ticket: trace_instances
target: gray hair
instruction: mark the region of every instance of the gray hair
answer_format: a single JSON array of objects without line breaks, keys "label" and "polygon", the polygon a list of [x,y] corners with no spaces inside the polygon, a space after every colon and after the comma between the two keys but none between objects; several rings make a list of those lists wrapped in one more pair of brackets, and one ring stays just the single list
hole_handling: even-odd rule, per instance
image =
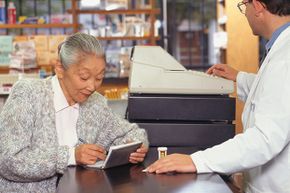
[{"label": "gray hair", "polygon": [[89,55],[93,54],[97,56],[104,57],[104,52],[100,43],[94,36],[83,33],[76,33],[66,38],[65,41],[60,44],[58,49],[59,57],[60,61],[64,68],[64,69],[68,69],[70,65],[79,63],[80,62],[88,55]]}]

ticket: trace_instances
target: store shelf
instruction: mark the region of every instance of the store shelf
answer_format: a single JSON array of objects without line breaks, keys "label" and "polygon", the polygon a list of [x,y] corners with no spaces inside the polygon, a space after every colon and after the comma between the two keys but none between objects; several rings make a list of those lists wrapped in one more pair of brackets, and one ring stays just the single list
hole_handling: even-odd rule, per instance
[{"label": "store shelf", "polygon": [[[115,36],[111,37],[97,37],[97,39],[102,40],[149,40],[153,38],[150,36],[137,37],[135,36]],[[156,39],[154,40],[158,40],[160,39],[159,35],[158,37],[153,37]]]},{"label": "store shelf", "polygon": [[30,28],[71,28],[75,27],[75,24],[0,24],[0,29],[13,29]]},{"label": "store shelf", "polygon": [[103,83],[119,84],[128,84],[128,82],[129,78],[127,77],[123,77],[109,78],[107,78],[107,77],[103,79]]},{"label": "store shelf", "polygon": [[[8,74],[10,70],[14,70],[20,72],[20,70],[15,68],[11,68],[8,66],[1,66],[0,69],[0,77],[2,73],[3,74]],[[40,66],[37,66],[39,67],[24,69],[25,74],[26,73],[33,73],[38,72],[38,71],[40,68]]]},{"label": "store shelf", "polygon": [[9,67],[4,66],[0,66],[0,74],[5,74],[9,73]]},{"label": "store shelf", "polygon": [[[43,28],[47,29],[52,28],[71,28],[75,32],[79,32],[82,25],[78,18],[82,14],[95,14],[104,15],[109,18],[109,15],[118,14],[126,16],[127,15],[131,16],[134,15],[144,15],[144,22],[148,23],[146,31],[145,36],[139,37],[134,36],[134,33],[126,33],[132,36],[112,36],[100,37],[102,36],[95,37],[105,42],[106,41],[127,41],[125,40],[133,41],[132,44],[136,44],[141,43],[138,41],[143,41],[147,43],[145,44],[156,45],[157,41],[162,38],[159,36],[155,36],[155,23],[157,15],[162,11],[154,6],[156,6],[155,0],[150,0],[146,1],[146,8],[142,9],[111,10],[84,10],[79,8],[79,0],[71,0],[71,9],[67,10],[66,12],[70,13],[72,17],[71,23],[67,24],[58,24],[54,23],[42,24],[0,24],[0,29],[5,29],[8,36],[11,32],[6,29],[24,29],[28,28],[33,29],[39,29]],[[104,83],[100,89],[102,92],[111,88],[123,88],[128,86],[128,78],[105,78],[103,82]],[[30,70],[33,72],[38,72],[39,69],[50,71],[48,72],[53,71],[53,64],[49,65],[41,65],[39,64],[37,68]],[[10,69],[9,66],[5,66],[1,65],[0,68],[0,74],[7,74],[12,71],[17,71],[17,69]],[[7,87],[0,92],[7,94]],[[24,71],[28,73],[31,71]]]},{"label": "store shelf", "polygon": [[[141,9],[126,9],[106,10],[80,9],[79,7],[78,0],[71,0],[72,4],[72,8],[66,11],[72,15],[73,23],[75,24],[79,24],[79,15],[84,14],[97,14],[104,15],[121,14],[130,15],[147,14],[149,17],[150,27],[150,31],[147,37],[99,37],[100,40],[149,40],[149,41],[151,45],[155,45],[156,44],[156,40],[160,39],[153,36],[155,36],[155,27],[156,15],[160,14],[160,9],[156,8],[155,9],[156,2],[155,4],[155,0],[149,0],[149,6],[147,6],[151,8]],[[74,28],[74,32],[78,32],[79,30],[79,26],[75,26]]]},{"label": "store shelf", "polygon": [[[86,10],[76,9],[75,12],[77,14],[105,14],[103,15],[110,14],[160,14],[160,10],[158,9],[143,9],[125,10]],[[72,10],[68,10],[68,13],[72,13]]]}]

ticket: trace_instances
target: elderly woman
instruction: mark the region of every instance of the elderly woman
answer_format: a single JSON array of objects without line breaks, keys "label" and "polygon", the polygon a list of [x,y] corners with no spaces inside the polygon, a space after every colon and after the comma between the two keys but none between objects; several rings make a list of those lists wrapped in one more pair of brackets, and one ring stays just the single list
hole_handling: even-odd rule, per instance
[{"label": "elderly woman", "polygon": [[[143,146],[130,156],[129,161],[133,163],[142,162],[147,152],[148,142],[146,132],[135,124],[131,124],[115,115],[107,105],[104,97],[95,91],[100,87],[104,76],[105,68],[104,54],[100,44],[93,36],[81,33],[77,33],[67,38],[59,47],[59,61],[55,67],[56,76],[43,80],[24,79],[16,83],[0,115],[0,192],[55,192],[56,183],[58,174],[62,174],[69,165],[94,164],[98,159],[104,160],[106,150],[112,145],[122,144],[131,141],[143,141]],[[80,143],[78,139],[82,139],[85,143]]]}]

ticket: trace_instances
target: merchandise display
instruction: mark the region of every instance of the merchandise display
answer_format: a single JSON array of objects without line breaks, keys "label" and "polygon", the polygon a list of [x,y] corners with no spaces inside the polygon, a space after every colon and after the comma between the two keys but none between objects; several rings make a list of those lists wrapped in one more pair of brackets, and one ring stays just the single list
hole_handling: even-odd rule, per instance
[{"label": "merchandise display", "polygon": [[[138,44],[147,45],[155,45],[159,37],[155,37],[153,33],[154,23],[160,10],[155,8],[156,3],[153,1],[113,0],[98,0],[94,1],[88,0],[70,0],[66,4],[56,3],[52,6],[45,2],[29,0],[25,1],[17,0],[0,0],[0,25],[0,34],[7,38],[0,39],[0,73],[23,72],[28,73],[42,71],[45,76],[52,74],[56,62],[58,58],[57,48],[60,43],[64,40],[67,35],[78,32],[84,32],[96,36],[101,42],[106,53],[107,64],[105,77],[112,81],[117,81],[119,85],[105,88],[100,91],[103,95],[105,89],[118,88],[117,97],[115,97],[115,91],[108,93],[109,96],[113,95],[113,98],[123,98],[128,95],[126,91],[119,92],[119,88],[127,88],[127,79],[130,69],[130,57],[131,47]],[[120,84],[119,78],[123,78]],[[11,38],[8,44],[7,39]]]},{"label": "merchandise display", "polygon": [[106,78],[110,78],[115,77],[115,78],[120,77],[122,78],[127,77],[129,76],[130,66],[130,55],[132,48],[133,47],[110,47],[112,48],[108,48],[106,52],[106,61],[107,63],[106,68],[106,72],[105,76]]},{"label": "merchandise display", "polygon": [[51,62],[57,60],[58,56],[57,52],[58,46],[64,40],[66,36],[64,35],[53,35],[49,36],[43,35],[38,35],[36,36],[0,36],[0,66],[8,66],[15,69],[24,69],[35,68],[38,66],[49,66],[54,62]]},{"label": "merchandise display", "polygon": [[120,68],[119,77],[129,77],[130,67],[131,65],[130,56],[132,48],[133,47],[122,47],[120,51],[119,58]]},{"label": "merchandise display", "polygon": [[50,16],[51,23],[56,24],[67,24],[72,23],[72,16],[69,14],[54,14]]},{"label": "merchandise display", "polygon": [[0,66],[6,66],[10,63],[10,59],[9,55],[12,51],[12,38],[13,40],[12,36],[0,36]]},{"label": "merchandise display", "polygon": [[13,68],[23,70],[29,68],[34,68],[37,66],[36,62],[36,58],[35,43],[32,41],[24,41],[22,42],[14,42],[13,45],[13,51],[10,56],[11,58],[10,64],[10,68]]},{"label": "merchandise display", "polygon": [[14,2],[9,2],[8,11],[8,24],[16,24],[16,8],[14,4]]},{"label": "merchandise display", "polygon": [[12,51],[12,44],[13,36],[0,36],[0,53],[8,53]]},{"label": "merchandise display", "polygon": [[46,23],[47,19],[44,17],[34,17],[20,16],[18,22],[20,24],[42,24]]},{"label": "merchandise display", "polygon": [[109,10],[113,10],[128,9],[128,0],[98,0],[94,1],[90,0],[84,0],[80,1],[80,8],[83,9],[94,9]]},{"label": "merchandise display", "polygon": [[4,5],[6,5],[4,0],[1,0],[0,3],[0,24],[5,24],[6,22],[6,6]]},{"label": "merchandise display", "polygon": [[109,10],[124,9],[128,9],[128,4],[127,0],[106,0],[105,3],[105,10]]},{"label": "merchandise display", "polygon": [[105,77],[110,78],[114,77],[118,77],[119,75],[120,68],[119,57],[120,50],[117,48],[113,49],[108,49],[106,52],[106,70]]}]

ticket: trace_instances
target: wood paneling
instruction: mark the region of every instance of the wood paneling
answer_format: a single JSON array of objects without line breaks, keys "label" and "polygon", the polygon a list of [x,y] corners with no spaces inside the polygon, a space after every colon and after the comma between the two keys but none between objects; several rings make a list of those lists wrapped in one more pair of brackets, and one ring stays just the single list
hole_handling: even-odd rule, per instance
[{"label": "wood paneling", "polygon": [[[240,12],[237,7],[237,3],[241,0],[226,0],[225,3],[228,20],[226,24],[226,29],[228,33],[228,45],[226,53],[227,63],[238,70],[249,72],[257,72],[259,61],[259,38],[253,35],[252,31],[247,22],[246,16],[241,13]],[[236,121],[236,132],[239,133],[242,131],[241,117],[241,113],[243,109],[243,103],[237,100]]]}]

